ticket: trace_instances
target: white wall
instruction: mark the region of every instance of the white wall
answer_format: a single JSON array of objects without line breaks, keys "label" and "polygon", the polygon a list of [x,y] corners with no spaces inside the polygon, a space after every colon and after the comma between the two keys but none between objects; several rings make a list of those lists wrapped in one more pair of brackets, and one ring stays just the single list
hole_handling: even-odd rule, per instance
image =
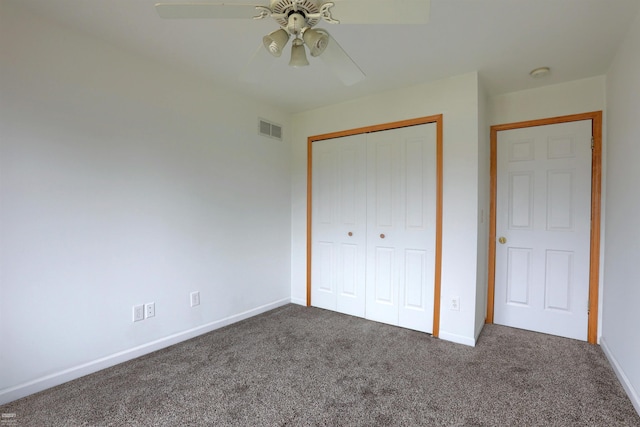
[{"label": "white wall", "polygon": [[[304,304],[306,299],[306,225],[307,137],[337,131],[425,116],[444,114],[444,145],[442,301],[440,338],[471,345],[475,344],[477,238],[478,230],[478,80],[476,72],[432,83],[384,93],[294,115],[294,131],[292,143],[292,301]],[[446,302],[453,296],[460,296],[460,311],[450,311]]]},{"label": "white wall", "polygon": [[[224,92],[209,82],[192,78],[26,13],[6,2],[0,2],[0,89],[0,169],[0,404],[209,330],[290,301],[290,144],[257,136],[257,116],[285,125],[285,137],[290,129],[290,116],[270,106]],[[156,317],[132,323],[132,305],[155,302]],[[201,306],[189,307],[189,291],[201,291]]]},{"label": "white wall", "polygon": [[490,102],[490,125],[512,123],[522,121],[533,120],[603,110],[605,109],[605,76],[597,76],[584,79],[532,89],[508,93],[492,97]]},{"label": "white wall", "polygon": [[480,79],[478,89],[478,205],[477,267],[476,310],[475,327],[475,339],[477,340],[486,321],[486,315],[488,284],[488,261],[489,229],[490,189],[490,149],[489,116],[489,98]]},{"label": "white wall", "polygon": [[638,223],[640,216],[640,201],[638,185],[640,181],[640,85],[640,14],[619,50],[606,77],[607,91],[607,126],[608,132],[607,163],[607,216],[605,225],[607,238],[605,245],[603,316],[603,327],[601,344],[637,410],[640,414],[640,317],[640,282],[640,227]]},{"label": "white wall", "polygon": [[[603,117],[606,118],[605,75],[584,79],[533,89],[509,93],[493,97],[490,101],[490,121],[492,125],[503,124],[590,112],[597,111],[603,111]],[[606,194],[606,164],[607,146],[606,123],[603,123],[602,158],[602,179],[601,222],[603,225],[605,220]],[[602,299],[604,284],[602,271],[599,280],[598,340],[601,334],[602,326]],[[604,265],[604,250],[605,227],[601,226],[601,247],[600,266]]]}]

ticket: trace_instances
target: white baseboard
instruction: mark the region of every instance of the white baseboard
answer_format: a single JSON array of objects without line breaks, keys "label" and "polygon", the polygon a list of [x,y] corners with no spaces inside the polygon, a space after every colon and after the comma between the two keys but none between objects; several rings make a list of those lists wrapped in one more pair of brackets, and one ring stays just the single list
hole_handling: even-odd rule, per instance
[{"label": "white baseboard", "polygon": [[292,302],[291,299],[287,298],[267,304],[212,322],[129,349],[52,374],[0,391],[0,405],[7,403],[32,394],[107,368],[136,358],[212,331],[285,305]]},{"label": "white baseboard", "polygon": [[441,330],[439,333],[438,338],[448,341],[469,346],[475,347],[476,342],[473,338],[450,333]]},{"label": "white baseboard", "polygon": [[624,372],[617,360],[607,345],[605,337],[600,336],[600,345],[611,365],[616,375],[621,383],[632,403],[639,415],[640,415],[640,395]]}]

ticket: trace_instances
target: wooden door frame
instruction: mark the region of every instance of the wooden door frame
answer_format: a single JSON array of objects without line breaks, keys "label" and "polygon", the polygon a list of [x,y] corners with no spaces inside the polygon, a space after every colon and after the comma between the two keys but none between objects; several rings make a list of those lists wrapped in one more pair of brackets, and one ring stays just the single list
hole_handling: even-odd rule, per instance
[{"label": "wooden door frame", "polygon": [[495,273],[496,243],[496,214],[497,192],[497,135],[499,131],[587,120],[592,120],[592,138],[593,136],[591,179],[591,221],[590,244],[589,287],[589,304],[587,332],[587,341],[592,344],[597,344],[598,310],[600,253],[601,207],[602,132],[602,111],[595,111],[586,113],[491,126],[490,135],[491,151],[490,164],[490,223],[489,236],[487,308],[486,323],[494,323]]},{"label": "wooden door frame", "polygon": [[313,142],[348,136],[370,133],[432,123],[436,123],[436,210],[435,253],[434,300],[433,325],[432,336],[438,337],[439,333],[441,286],[442,242],[442,210],[443,188],[443,114],[363,127],[308,137],[307,152],[307,237],[307,267],[306,276],[307,288],[306,305],[311,307],[311,276],[312,226],[312,146]]}]

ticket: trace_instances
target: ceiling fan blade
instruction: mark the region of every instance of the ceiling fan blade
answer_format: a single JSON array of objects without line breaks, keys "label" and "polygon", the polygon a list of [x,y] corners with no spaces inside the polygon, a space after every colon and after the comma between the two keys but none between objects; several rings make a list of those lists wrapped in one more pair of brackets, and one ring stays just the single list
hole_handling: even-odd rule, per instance
[{"label": "ceiling fan blade", "polygon": [[337,42],[325,29],[317,29],[317,31],[325,33],[329,38],[326,48],[323,53],[319,56],[338,78],[347,86],[351,86],[361,81],[366,77],[364,73],[359,67]]},{"label": "ceiling fan blade", "polygon": [[263,75],[273,66],[275,59],[261,43],[260,45],[250,60],[239,75],[239,80],[248,83],[257,83],[261,80]]},{"label": "ceiling fan blade", "polygon": [[332,0],[336,4],[331,8],[332,16],[342,24],[424,24],[428,22],[430,4],[430,0]]},{"label": "ceiling fan blade", "polygon": [[183,18],[190,19],[250,19],[260,14],[256,9],[256,5],[244,4],[210,3],[159,3],[154,6],[161,18],[170,19],[179,19]]}]

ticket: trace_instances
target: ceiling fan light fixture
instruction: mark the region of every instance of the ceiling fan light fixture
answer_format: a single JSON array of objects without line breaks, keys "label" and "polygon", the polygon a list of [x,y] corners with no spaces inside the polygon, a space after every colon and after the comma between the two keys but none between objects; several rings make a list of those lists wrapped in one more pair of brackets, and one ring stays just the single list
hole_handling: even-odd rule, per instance
[{"label": "ceiling fan light fixture", "polygon": [[288,18],[287,31],[291,34],[298,36],[303,30],[307,26],[307,22],[305,17],[300,13],[292,13]]},{"label": "ceiling fan light fixture", "polygon": [[303,41],[299,38],[295,38],[292,44],[291,55],[289,66],[296,67],[308,66],[309,64],[307,59]]},{"label": "ceiling fan light fixture", "polygon": [[263,44],[270,54],[276,57],[280,57],[283,49],[290,37],[288,32],[281,28],[277,30],[264,37],[263,38]]},{"label": "ceiling fan light fixture", "polygon": [[322,54],[326,48],[329,42],[329,38],[327,34],[321,31],[310,29],[306,29],[303,34],[303,38],[304,42],[309,48],[311,56],[316,57]]}]

